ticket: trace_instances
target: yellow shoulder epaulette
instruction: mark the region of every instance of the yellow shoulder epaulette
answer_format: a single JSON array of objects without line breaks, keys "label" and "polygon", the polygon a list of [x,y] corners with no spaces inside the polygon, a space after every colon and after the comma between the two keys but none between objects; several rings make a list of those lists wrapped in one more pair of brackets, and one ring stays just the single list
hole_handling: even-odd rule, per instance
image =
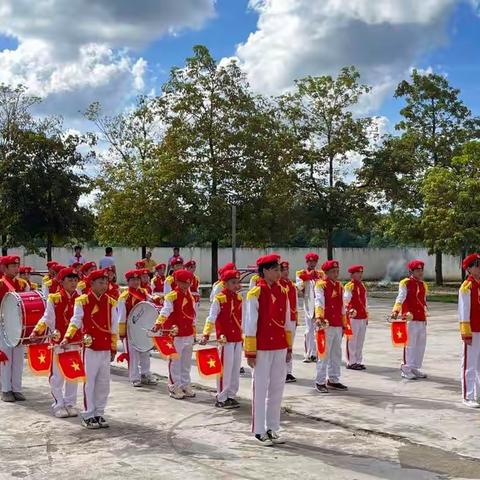
[{"label": "yellow shoulder epaulette", "polygon": [[176,300],[177,298],[177,292],[174,290],[165,295],[164,299],[172,302]]},{"label": "yellow shoulder epaulette", "polygon": [[428,284],[425,282],[423,282],[425,290],[425,293],[428,293],[429,289]]},{"label": "yellow shoulder epaulette", "polygon": [[77,287],[78,289],[83,290],[86,288],[86,282],[82,280],[78,282]]},{"label": "yellow shoulder epaulette", "polygon": [[110,296],[108,296],[108,300],[110,305],[115,306],[117,304],[117,300]]},{"label": "yellow shoulder epaulette", "polygon": [[165,281],[169,283],[170,284],[172,284],[174,280],[174,277],[172,275],[168,275],[170,276],[167,276]]},{"label": "yellow shoulder epaulette", "polygon": [[50,287],[52,284],[52,279],[46,279],[48,280],[44,280],[43,283],[45,286]]},{"label": "yellow shoulder epaulette", "polygon": [[247,300],[251,299],[253,297],[259,297],[261,290],[260,286],[255,286],[248,291],[247,296]]},{"label": "yellow shoulder epaulette", "polygon": [[25,279],[21,278],[19,278],[17,279],[20,285],[24,287],[27,285],[28,285],[28,283]]},{"label": "yellow shoulder epaulette", "polygon": [[260,276],[260,275],[256,273],[257,274],[253,274],[251,278],[251,279],[255,281],[259,280]]},{"label": "yellow shoulder epaulette", "polygon": [[296,270],[296,275],[297,277],[301,275],[304,271],[304,269],[302,269],[297,271]]},{"label": "yellow shoulder epaulette", "polygon": [[469,293],[467,292],[471,289],[472,285],[471,281],[467,280],[465,280],[462,284],[460,288],[460,291],[463,293]]},{"label": "yellow shoulder epaulette", "polygon": [[76,298],[75,303],[78,304],[84,305],[88,303],[88,296],[87,294],[83,294]]},{"label": "yellow shoulder epaulette", "polygon": [[30,282],[30,285],[31,289],[36,290],[38,289],[38,284],[35,282]]},{"label": "yellow shoulder epaulette", "polygon": [[315,286],[319,288],[325,288],[326,284],[326,281],[322,279],[320,279],[316,281]]},{"label": "yellow shoulder epaulette", "polygon": [[48,300],[55,304],[59,303],[61,300],[61,293],[59,292],[55,293],[53,293],[48,295]]},{"label": "yellow shoulder epaulette", "polygon": [[220,293],[216,295],[215,294],[215,299],[218,300],[219,303],[225,303],[227,300],[226,294]]},{"label": "yellow shoulder epaulette", "polygon": [[349,291],[353,290],[354,285],[352,281],[350,281],[346,283],[344,287],[345,290],[349,290]]},{"label": "yellow shoulder epaulette", "polygon": [[406,286],[408,283],[410,279],[408,278],[409,277],[405,278],[399,282],[399,285],[402,286]]},{"label": "yellow shoulder epaulette", "polygon": [[129,294],[128,290],[125,290],[120,294],[119,299],[119,300],[123,300],[127,298]]}]

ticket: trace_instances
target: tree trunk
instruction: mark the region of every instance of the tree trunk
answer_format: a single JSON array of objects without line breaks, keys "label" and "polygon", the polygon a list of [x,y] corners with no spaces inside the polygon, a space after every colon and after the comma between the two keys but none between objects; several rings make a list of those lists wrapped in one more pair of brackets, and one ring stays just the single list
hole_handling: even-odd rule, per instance
[{"label": "tree trunk", "polygon": [[218,240],[213,240],[211,243],[211,279],[212,283],[218,280]]},{"label": "tree trunk", "polygon": [[435,275],[436,285],[439,286],[443,285],[443,280],[442,259],[442,252],[435,252]]},{"label": "tree trunk", "polygon": [[333,229],[329,228],[328,227],[327,234],[326,244],[327,248],[327,259],[332,261],[333,257]]},{"label": "tree trunk", "polygon": [[51,233],[48,233],[47,236],[47,243],[46,247],[47,261],[51,261],[52,259],[52,252],[53,242]]},{"label": "tree trunk", "polygon": [[2,235],[1,237],[2,249],[2,256],[7,256],[8,254],[8,248],[6,247],[6,243],[7,239],[6,235]]},{"label": "tree trunk", "polygon": [[141,257],[142,259],[146,258],[146,254],[147,248],[146,246],[142,246],[141,249]]}]

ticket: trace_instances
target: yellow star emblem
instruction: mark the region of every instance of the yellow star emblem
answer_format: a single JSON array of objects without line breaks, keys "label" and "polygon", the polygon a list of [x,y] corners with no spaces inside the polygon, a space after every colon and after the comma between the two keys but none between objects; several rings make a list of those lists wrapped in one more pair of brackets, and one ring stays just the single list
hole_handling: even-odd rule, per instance
[{"label": "yellow star emblem", "polygon": [[208,362],[208,364],[210,368],[214,368],[216,365],[216,361],[212,358],[210,358]]},{"label": "yellow star emblem", "polygon": [[80,366],[77,362],[73,361],[71,365],[74,371],[80,371]]},{"label": "yellow star emblem", "polygon": [[397,336],[399,339],[403,337],[403,333],[401,331],[397,331]]},{"label": "yellow star emblem", "polygon": [[46,357],[44,353],[42,352],[38,357],[38,359],[41,364],[46,363]]},{"label": "yellow star emblem", "polygon": [[172,347],[173,349],[173,344],[171,342],[167,342],[169,343],[166,343],[166,346],[171,349]]}]

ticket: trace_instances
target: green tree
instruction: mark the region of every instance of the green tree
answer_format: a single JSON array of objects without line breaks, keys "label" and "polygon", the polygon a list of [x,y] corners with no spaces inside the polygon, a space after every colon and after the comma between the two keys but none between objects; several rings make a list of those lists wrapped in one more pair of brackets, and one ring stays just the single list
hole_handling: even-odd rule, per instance
[{"label": "green tree", "polygon": [[[336,230],[351,226],[352,208],[356,207],[354,199],[356,193],[354,186],[348,186],[343,182],[340,167],[346,163],[351,153],[363,153],[369,144],[368,132],[372,124],[370,118],[356,118],[352,111],[362,96],[370,91],[369,87],[360,83],[360,75],[354,67],[344,67],[335,79],[331,76],[309,77],[296,81],[296,91],[280,98],[279,102],[286,119],[297,137],[300,147],[297,153],[301,186],[302,201],[313,214],[315,219],[312,228],[321,231],[326,242],[328,258],[333,256],[333,235]],[[348,204],[348,213],[341,209]]]},{"label": "green tree", "polygon": [[[404,134],[409,136],[416,145],[417,167],[413,173],[417,178],[416,184],[420,184],[430,167],[449,166],[452,158],[466,141],[476,136],[478,127],[478,120],[473,118],[470,111],[460,98],[460,91],[450,86],[447,79],[440,75],[432,73],[423,74],[414,69],[410,81],[404,80],[398,86],[395,93],[395,97],[404,99],[406,105],[399,111],[403,118],[395,127]],[[423,230],[423,237],[426,243],[435,247],[436,263],[435,267],[437,284],[441,284],[443,280],[442,267],[442,251],[433,236],[431,230]],[[419,202],[420,217],[423,205]]]}]

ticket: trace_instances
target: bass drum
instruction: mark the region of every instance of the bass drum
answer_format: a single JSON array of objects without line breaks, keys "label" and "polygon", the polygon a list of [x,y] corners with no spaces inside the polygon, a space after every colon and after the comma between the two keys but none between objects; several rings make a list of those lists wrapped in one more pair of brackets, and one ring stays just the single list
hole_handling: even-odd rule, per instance
[{"label": "bass drum", "polygon": [[151,331],[160,312],[160,307],[150,302],[143,301],[136,304],[131,310],[127,319],[127,329],[128,341],[130,345],[140,352],[149,352],[153,347],[153,343],[152,338],[147,334]]},{"label": "bass drum", "polygon": [[1,329],[6,345],[10,347],[15,347],[19,345],[26,345],[31,343],[29,337],[38,321],[43,316],[45,309],[45,300],[42,294],[37,291],[32,291],[28,292],[8,292],[3,298],[0,309]]}]

